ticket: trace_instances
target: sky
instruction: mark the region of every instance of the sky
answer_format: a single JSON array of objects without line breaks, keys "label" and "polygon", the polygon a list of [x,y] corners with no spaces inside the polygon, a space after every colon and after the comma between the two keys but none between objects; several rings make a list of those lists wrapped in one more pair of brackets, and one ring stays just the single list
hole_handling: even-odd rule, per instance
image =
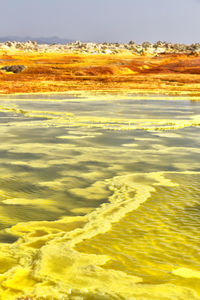
[{"label": "sky", "polygon": [[1,5],[0,16],[0,37],[15,35],[21,37],[27,36],[38,37],[42,37],[57,36],[61,38],[66,38],[84,41],[104,42],[128,42],[132,40],[138,43],[146,41],[155,42],[160,40],[163,41],[183,43],[193,43],[200,42],[200,0],[5,0],[0,0]]}]

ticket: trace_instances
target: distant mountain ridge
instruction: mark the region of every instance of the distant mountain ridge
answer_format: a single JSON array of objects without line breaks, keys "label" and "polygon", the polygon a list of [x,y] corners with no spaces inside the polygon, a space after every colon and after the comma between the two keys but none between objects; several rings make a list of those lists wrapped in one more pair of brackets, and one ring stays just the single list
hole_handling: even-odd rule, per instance
[{"label": "distant mountain ridge", "polygon": [[0,43],[3,43],[9,41],[25,42],[29,40],[34,41],[35,41],[39,44],[54,44],[52,43],[61,44],[65,44],[70,43],[74,41],[73,39],[68,39],[60,38],[56,36],[48,37],[37,37],[37,38],[29,36],[24,37],[12,36],[6,36],[4,37],[0,37]]}]

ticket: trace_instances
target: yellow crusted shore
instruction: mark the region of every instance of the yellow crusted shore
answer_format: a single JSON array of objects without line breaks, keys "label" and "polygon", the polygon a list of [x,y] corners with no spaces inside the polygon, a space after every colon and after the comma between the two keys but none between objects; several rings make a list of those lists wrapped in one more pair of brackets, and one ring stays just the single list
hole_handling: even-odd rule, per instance
[{"label": "yellow crusted shore", "polygon": [[130,93],[134,95],[143,95],[152,96],[163,95],[179,97],[188,97],[196,99],[200,96],[200,56],[197,54],[193,55],[183,54],[161,54],[156,56],[148,55],[138,55],[129,53],[115,54],[98,54],[94,55],[90,54],[74,53],[42,53],[31,51],[27,52],[22,50],[18,51],[4,50],[0,50],[0,67],[2,68],[7,66],[22,65],[26,67],[22,72],[18,73],[7,72],[0,70],[0,94],[39,93],[87,92],[102,93],[107,92],[117,94],[121,93],[125,94]]}]

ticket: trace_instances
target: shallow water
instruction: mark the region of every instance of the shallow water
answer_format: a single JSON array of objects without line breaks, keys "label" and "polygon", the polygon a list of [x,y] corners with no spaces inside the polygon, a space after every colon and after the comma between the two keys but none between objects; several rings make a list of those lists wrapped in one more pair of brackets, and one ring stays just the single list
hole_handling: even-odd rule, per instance
[{"label": "shallow water", "polygon": [[44,297],[48,299],[78,299],[153,299],[200,299],[200,257],[199,253],[200,239],[199,233],[200,221],[200,168],[199,164],[200,144],[200,102],[173,100],[143,100],[125,99],[119,100],[83,99],[61,95],[27,96],[23,98],[19,95],[0,99],[0,190],[1,194],[0,211],[0,246],[1,250],[0,265],[1,299],[16,299],[22,295]]}]

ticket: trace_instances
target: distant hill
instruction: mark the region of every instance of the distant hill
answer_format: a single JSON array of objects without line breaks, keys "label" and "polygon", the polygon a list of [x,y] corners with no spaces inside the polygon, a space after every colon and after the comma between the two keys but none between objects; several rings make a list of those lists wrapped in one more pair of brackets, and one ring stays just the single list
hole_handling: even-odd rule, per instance
[{"label": "distant hill", "polygon": [[73,39],[68,39],[60,38],[56,36],[50,37],[42,37],[34,38],[30,36],[23,37],[13,36],[6,36],[4,37],[0,37],[0,43],[3,43],[7,41],[11,41],[24,42],[29,40],[34,41],[35,41],[39,44],[54,44],[52,43],[61,44],[65,44],[70,43],[74,41]]}]

